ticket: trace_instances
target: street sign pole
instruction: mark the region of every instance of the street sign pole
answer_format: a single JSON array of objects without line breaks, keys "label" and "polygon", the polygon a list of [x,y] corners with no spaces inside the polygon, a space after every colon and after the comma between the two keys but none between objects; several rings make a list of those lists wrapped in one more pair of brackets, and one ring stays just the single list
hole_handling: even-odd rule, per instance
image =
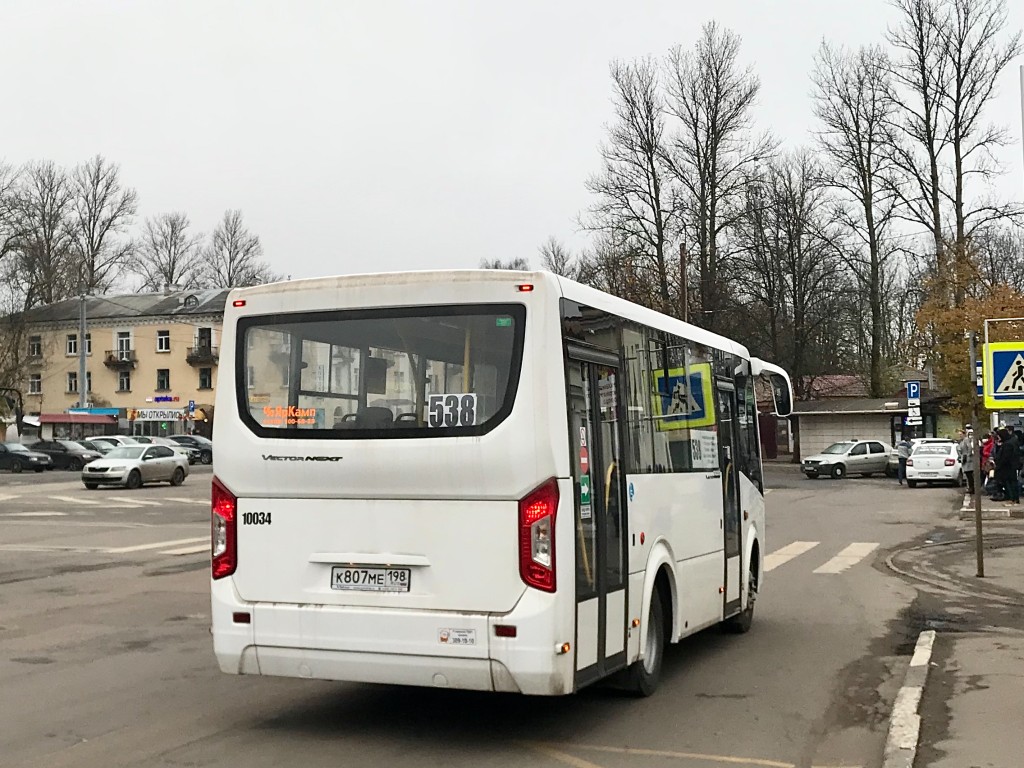
[{"label": "street sign pole", "polygon": [[[984,560],[981,497],[984,481],[981,474],[980,425],[979,402],[976,394],[972,399],[972,432],[974,483],[974,506],[976,537],[977,576],[984,579]],[[977,334],[971,330],[969,334],[970,368],[970,375],[976,376],[977,364]]]}]

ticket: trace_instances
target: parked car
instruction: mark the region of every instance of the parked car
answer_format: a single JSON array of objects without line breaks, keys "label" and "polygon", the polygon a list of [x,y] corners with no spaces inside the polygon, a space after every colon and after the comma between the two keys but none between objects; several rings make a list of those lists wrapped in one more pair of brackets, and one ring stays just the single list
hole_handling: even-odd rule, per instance
[{"label": "parked car", "polygon": [[946,482],[958,486],[962,484],[963,479],[961,463],[957,444],[951,441],[927,441],[916,445],[907,461],[906,475],[908,487],[913,488],[920,483]]},{"label": "parked car", "polygon": [[74,441],[66,440],[45,440],[34,443],[31,450],[47,454],[50,458],[54,468],[79,471],[91,461],[101,458],[103,454],[99,451],[88,449]]},{"label": "parked car", "polygon": [[89,439],[75,441],[88,450],[96,451],[103,455],[104,455],[113,449],[113,445],[107,442],[101,441],[96,441]]},{"label": "parked car", "polygon": [[213,458],[213,443],[208,439],[199,435],[173,435],[168,438],[179,444],[194,447],[200,451],[200,462],[204,464],[212,464]]},{"label": "parked car", "polygon": [[124,445],[114,449],[105,456],[90,463],[82,471],[81,477],[86,488],[90,490],[96,489],[100,485],[122,485],[130,490],[151,482],[168,482],[173,486],[181,485],[189,472],[189,465],[186,457],[167,446],[159,445]]},{"label": "parked car", "polygon": [[201,451],[197,448],[187,445],[182,445],[167,437],[155,436],[134,436],[134,439],[141,444],[154,444],[165,445],[186,456],[190,465],[196,464],[200,461]]},{"label": "parked car", "polygon": [[839,479],[851,474],[857,474],[869,478],[872,474],[885,472],[892,447],[882,441],[853,439],[832,444],[819,454],[810,456],[803,460],[802,470],[808,478],[814,479],[822,475],[828,475],[834,479]]},{"label": "parked car", "polygon": [[15,473],[19,473],[26,469],[41,473],[47,469],[52,469],[53,465],[51,459],[47,454],[30,450],[20,443],[0,443],[0,469],[7,469]]},{"label": "parked car", "polygon": [[119,435],[105,435],[103,436],[97,436],[90,438],[91,441],[96,442],[104,442],[114,447],[125,445],[137,445],[139,444],[135,438],[129,436]]}]

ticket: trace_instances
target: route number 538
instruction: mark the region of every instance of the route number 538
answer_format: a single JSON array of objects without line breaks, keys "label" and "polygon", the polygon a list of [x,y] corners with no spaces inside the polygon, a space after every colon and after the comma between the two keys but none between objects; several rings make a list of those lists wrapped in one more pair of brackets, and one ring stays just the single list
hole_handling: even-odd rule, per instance
[{"label": "route number 538", "polygon": [[428,397],[428,423],[431,428],[467,426],[474,426],[477,422],[477,395],[472,393],[465,394],[433,394]]}]

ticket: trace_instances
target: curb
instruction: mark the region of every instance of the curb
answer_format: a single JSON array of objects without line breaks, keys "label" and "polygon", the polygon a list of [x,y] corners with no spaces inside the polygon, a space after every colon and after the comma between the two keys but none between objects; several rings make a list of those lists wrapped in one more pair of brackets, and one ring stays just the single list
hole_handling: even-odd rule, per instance
[{"label": "curb", "polygon": [[912,768],[915,759],[920,729],[920,718],[918,710],[926,681],[936,634],[934,630],[926,630],[920,634],[902,686],[897,695],[891,715],[882,764],[882,768]]},{"label": "curb", "polygon": [[[994,508],[990,507],[986,508],[983,506],[981,511],[983,520],[1001,519],[1024,519],[1024,509],[1019,505],[1015,507],[1000,507]],[[959,517],[961,520],[966,519],[973,519],[975,515],[973,496],[965,494],[963,503],[959,511]]]}]

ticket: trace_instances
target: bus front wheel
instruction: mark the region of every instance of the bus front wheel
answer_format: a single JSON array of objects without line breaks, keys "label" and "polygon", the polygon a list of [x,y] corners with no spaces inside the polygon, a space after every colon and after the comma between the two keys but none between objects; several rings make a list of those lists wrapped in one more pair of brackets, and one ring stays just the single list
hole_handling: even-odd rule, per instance
[{"label": "bus front wheel", "polygon": [[659,592],[656,588],[652,594],[648,618],[645,629],[644,656],[629,667],[628,689],[636,695],[645,697],[653,694],[659,685],[665,647],[665,621],[662,600]]}]

